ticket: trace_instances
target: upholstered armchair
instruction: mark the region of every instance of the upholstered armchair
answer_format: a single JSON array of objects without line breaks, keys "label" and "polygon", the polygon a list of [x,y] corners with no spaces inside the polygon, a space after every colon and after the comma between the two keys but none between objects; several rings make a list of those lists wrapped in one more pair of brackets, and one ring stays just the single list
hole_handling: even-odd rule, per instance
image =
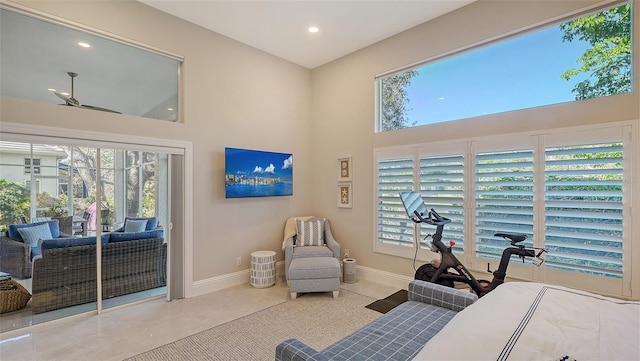
[{"label": "upholstered armchair", "polygon": [[340,261],[340,244],[334,238],[331,230],[330,223],[327,219],[323,219],[324,228],[322,237],[323,241],[321,245],[307,245],[303,246],[299,243],[298,236],[298,230],[296,224],[297,219],[303,221],[314,219],[320,219],[310,216],[304,217],[291,217],[286,221],[284,235],[283,248],[285,255],[285,273],[287,281],[289,280],[289,268],[293,259],[315,257],[333,257]]},{"label": "upholstered armchair", "polygon": [[60,232],[59,220],[47,220],[47,221],[25,224],[13,224],[8,227],[8,231],[6,236],[0,236],[0,271],[8,273],[13,277],[22,279],[31,277],[32,273],[32,258],[40,254],[37,246],[38,238],[30,241],[24,239],[18,229],[27,228],[46,224],[49,228],[49,232],[51,238],[70,237],[70,235]]}]

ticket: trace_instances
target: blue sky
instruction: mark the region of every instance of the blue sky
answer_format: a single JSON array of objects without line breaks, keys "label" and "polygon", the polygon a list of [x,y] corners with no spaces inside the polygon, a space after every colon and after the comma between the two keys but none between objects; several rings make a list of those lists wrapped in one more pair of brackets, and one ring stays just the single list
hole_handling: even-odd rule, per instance
[{"label": "blue sky", "polygon": [[258,176],[270,178],[278,177],[285,179],[292,179],[293,163],[292,155],[290,154],[232,148],[225,148],[225,174],[244,174],[250,176]]},{"label": "blue sky", "polygon": [[531,107],[571,101],[576,98],[571,91],[575,84],[587,78],[587,75],[580,75],[568,81],[560,77],[568,69],[580,67],[576,61],[590,45],[583,41],[562,42],[562,32],[557,25],[550,28],[528,34],[433,63],[419,69],[419,75],[413,78],[407,90],[411,101],[408,106],[409,125],[417,120],[419,125]]}]

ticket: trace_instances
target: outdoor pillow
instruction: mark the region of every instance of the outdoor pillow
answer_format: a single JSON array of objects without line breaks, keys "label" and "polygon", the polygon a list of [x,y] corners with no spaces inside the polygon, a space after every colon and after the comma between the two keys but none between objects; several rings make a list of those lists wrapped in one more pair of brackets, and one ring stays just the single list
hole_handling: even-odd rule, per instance
[{"label": "outdoor pillow", "polygon": [[146,230],[146,226],[148,222],[147,220],[134,220],[130,219],[125,221],[124,228],[124,232],[141,232]]},{"label": "outdoor pillow", "polygon": [[158,227],[158,218],[156,217],[125,217],[125,227],[128,220],[147,220],[147,223],[145,229],[147,231],[155,229]]},{"label": "outdoor pillow", "polygon": [[38,239],[49,239],[53,238],[51,232],[50,228],[48,224],[33,225],[35,226],[17,228],[17,230],[21,237],[24,243],[28,244],[32,247],[38,247]]},{"label": "outdoor pillow", "polygon": [[59,225],[59,221],[57,220],[49,220],[40,222],[36,222],[27,224],[15,224],[9,225],[8,230],[8,234],[9,238],[17,241],[24,242],[23,238],[17,230],[21,228],[30,227],[43,224],[47,224],[49,226],[52,238],[56,238],[60,237]]},{"label": "outdoor pillow", "polygon": [[153,238],[163,238],[163,229],[156,229],[154,230],[147,231],[141,232],[114,232],[110,234],[109,242],[118,242],[135,240]]},{"label": "outdoor pillow", "polygon": [[324,235],[324,227],[325,219],[314,219],[305,221],[300,220],[296,220],[297,232],[296,246],[321,246],[325,244]]}]

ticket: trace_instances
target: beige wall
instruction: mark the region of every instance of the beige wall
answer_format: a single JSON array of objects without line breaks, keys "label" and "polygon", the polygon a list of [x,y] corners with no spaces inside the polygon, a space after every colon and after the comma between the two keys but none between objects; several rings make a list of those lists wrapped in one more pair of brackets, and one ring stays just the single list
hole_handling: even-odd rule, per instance
[{"label": "beige wall", "polygon": [[[377,236],[374,223],[376,206],[373,202],[375,189],[373,151],[377,147],[381,147],[484,136],[488,135],[634,119],[639,118],[638,91],[632,94],[536,108],[376,134],[374,130],[375,109],[374,77],[379,74],[476,44],[484,39],[491,39],[576,10],[597,2],[589,1],[478,1],[456,11],[433,20],[316,69],[312,71],[313,154],[316,172],[313,180],[315,213],[330,218],[337,238],[357,261],[358,265],[407,276],[413,276],[412,260],[374,253],[372,248]],[[335,175],[336,159],[345,156],[353,156],[353,209],[337,209],[334,195],[337,183]]]},{"label": "beige wall", "polygon": [[[373,253],[375,207],[374,203],[373,150],[377,147],[416,143],[639,118],[638,93],[500,114],[379,134],[374,134],[374,76],[378,74],[452,51],[541,22],[594,3],[589,1],[480,1],[310,71],[170,16],[139,3],[128,1],[22,2],[27,6],[185,56],[182,83],[184,91],[184,125],[96,112],[89,118],[74,109],[7,99],[2,100],[2,121],[15,122],[192,141],[194,150],[194,268],[194,281],[204,280],[246,269],[249,252],[259,249],[279,250],[284,220],[291,215],[312,214],[329,217],[336,237],[358,261],[358,265],[409,276],[413,274],[410,260]],[[225,145],[295,153],[295,188],[293,197],[225,200],[223,178],[224,167],[223,150]],[[353,156],[353,209],[337,209],[336,160],[345,156]],[[243,267],[235,267],[235,258],[240,254],[245,260]]]},{"label": "beige wall", "polygon": [[[311,79],[309,70],[163,13],[140,3],[129,1],[24,1],[19,4],[185,56],[182,74],[184,123],[180,124],[36,103],[20,100],[2,99],[1,116],[2,121],[181,140],[193,142],[194,158],[193,191],[193,281],[203,280],[250,268],[249,253],[261,249],[281,250],[283,223],[292,214],[305,214],[311,211],[311,174],[310,120]],[[224,199],[224,146],[293,153],[295,162],[294,177],[294,196],[253,199]],[[235,267],[236,256],[243,256],[243,266]]]}]

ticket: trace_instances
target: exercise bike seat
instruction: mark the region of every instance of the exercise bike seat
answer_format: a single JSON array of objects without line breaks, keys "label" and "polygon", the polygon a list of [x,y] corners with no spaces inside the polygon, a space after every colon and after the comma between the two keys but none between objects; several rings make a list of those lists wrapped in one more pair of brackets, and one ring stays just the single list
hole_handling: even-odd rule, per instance
[{"label": "exercise bike seat", "polygon": [[527,237],[525,234],[515,233],[495,233],[494,236],[499,237],[501,237],[509,239],[512,244],[513,244],[524,241]]}]

